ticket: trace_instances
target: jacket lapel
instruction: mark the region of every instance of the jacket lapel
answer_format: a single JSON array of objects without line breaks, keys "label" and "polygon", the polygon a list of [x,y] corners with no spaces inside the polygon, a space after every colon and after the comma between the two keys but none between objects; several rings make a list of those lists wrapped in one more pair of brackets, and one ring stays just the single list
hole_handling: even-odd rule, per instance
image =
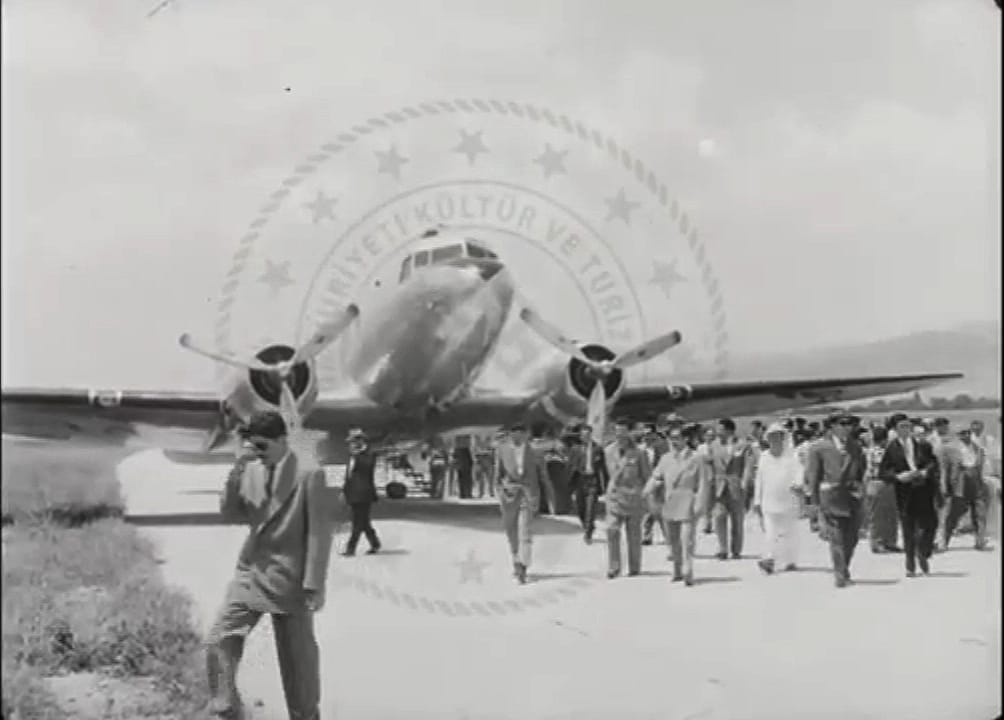
[{"label": "jacket lapel", "polygon": [[[275,482],[266,518],[259,527],[259,531],[268,524],[285,504],[295,488],[295,480],[297,472],[297,456],[290,452]],[[263,469],[263,483],[267,476],[267,471]]]}]

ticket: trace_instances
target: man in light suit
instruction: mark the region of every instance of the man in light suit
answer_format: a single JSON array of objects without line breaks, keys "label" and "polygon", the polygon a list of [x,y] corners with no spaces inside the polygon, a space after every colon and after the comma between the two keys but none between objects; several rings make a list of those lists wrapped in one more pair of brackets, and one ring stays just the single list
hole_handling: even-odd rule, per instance
[{"label": "man in light suit", "polygon": [[360,429],[354,429],[349,432],[348,440],[350,455],[343,487],[344,498],[351,511],[352,526],[350,535],[343,555],[349,557],[354,556],[359,539],[364,533],[370,546],[366,554],[376,554],[382,546],[371,522],[371,514],[372,504],[378,500],[374,477],[376,461],[375,455],[369,450],[365,433]]},{"label": "man in light suit", "polygon": [[813,506],[818,509],[818,521],[821,537],[829,542],[836,586],[841,589],[851,583],[849,566],[858,542],[864,493],[864,477],[868,465],[863,450],[849,433],[855,420],[849,415],[833,415],[826,420],[827,429],[824,436],[810,446],[807,457],[806,478]]},{"label": "man in light suit", "polygon": [[313,614],[323,607],[333,531],[333,512],[326,502],[324,471],[314,463],[289,450],[285,420],[277,412],[265,412],[254,415],[240,433],[250,452],[239,459],[231,471],[221,497],[220,510],[225,522],[250,525],[250,532],[240,552],[234,578],[207,639],[207,668],[211,697],[210,710],[218,717],[241,718],[242,708],[236,685],[236,676],[246,637],[265,613],[271,614],[281,676],[289,715],[292,720],[315,720],[319,719],[320,681],[319,653],[314,633]]},{"label": "man in light suit", "polygon": [[709,444],[705,458],[705,472],[710,479],[707,492],[711,492],[712,516],[719,547],[717,557],[721,560],[728,559],[730,549],[732,558],[740,559],[744,541],[744,520],[746,509],[746,497],[752,493],[753,450],[747,442],[736,438],[736,426],[731,418],[722,418],[718,424],[718,437]]},{"label": "man in light suit", "polygon": [[513,562],[514,576],[521,585],[527,582],[527,573],[532,557],[532,520],[539,506],[541,487],[545,481],[546,471],[543,461],[534,449],[529,446],[525,425],[517,424],[510,429],[510,441],[500,446],[497,453],[494,474],[500,504],[503,528],[505,532]]},{"label": "man in light suit", "polygon": [[640,573],[642,560],[641,527],[647,501],[643,492],[652,470],[645,452],[639,448],[631,436],[626,422],[620,421],[615,424],[615,443],[607,448],[607,466],[610,473],[610,479],[606,495],[606,515],[608,558],[608,578],[613,579],[620,575],[622,561],[620,547],[622,529],[627,541],[628,575],[635,576]]},{"label": "man in light suit", "polygon": [[651,498],[660,485],[663,491],[661,504],[659,508],[667,535],[667,542],[671,549],[674,569],[673,582],[683,580],[688,587],[693,584],[693,557],[696,540],[696,523],[703,510],[699,505],[704,500],[699,492],[703,469],[700,457],[688,445],[683,429],[678,425],[669,430],[670,449],[662,455],[643,492]]}]

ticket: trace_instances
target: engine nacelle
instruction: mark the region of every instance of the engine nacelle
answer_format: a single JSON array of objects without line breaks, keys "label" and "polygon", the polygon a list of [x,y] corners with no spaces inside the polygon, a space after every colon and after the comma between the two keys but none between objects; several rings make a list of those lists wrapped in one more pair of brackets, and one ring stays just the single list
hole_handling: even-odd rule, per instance
[{"label": "engine nacelle", "polygon": [[[597,382],[602,382],[607,399],[608,407],[612,405],[623,391],[625,378],[622,370],[613,370],[606,377],[602,377],[577,358],[573,358],[560,370],[561,376],[552,378],[550,385],[558,387],[543,398],[542,403],[549,414],[562,421],[572,418],[583,418],[587,416],[589,398]],[[589,358],[597,361],[612,360],[616,357],[615,353],[607,347],[597,344],[581,345],[582,352]]]},{"label": "engine nacelle", "polygon": [[[232,380],[225,402],[225,411],[235,420],[244,421],[255,412],[266,410],[278,410],[280,406],[281,381],[276,375],[256,370],[250,370],[239,374]],[[296,399],[301,418],[307,416],[316,402],[318,396],[317,375],[314,360],[299,363],[293,367],[287,380]],[[272,345],[258,352],[255,357],[260,361],[267,364],[277,364],[288,360],[294,356],[295,349],[285,345]]]}]

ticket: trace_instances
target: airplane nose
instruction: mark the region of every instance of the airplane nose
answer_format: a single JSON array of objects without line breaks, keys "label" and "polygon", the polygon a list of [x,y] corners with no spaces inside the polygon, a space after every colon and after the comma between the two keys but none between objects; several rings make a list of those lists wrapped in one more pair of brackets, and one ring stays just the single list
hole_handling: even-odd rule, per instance
[{"label": "airplane nose", "polygon": [[501,261],[492,259],[487,259],[479,261],[479,273],[483,281],[489,281],[504,268],[504,264]]}]

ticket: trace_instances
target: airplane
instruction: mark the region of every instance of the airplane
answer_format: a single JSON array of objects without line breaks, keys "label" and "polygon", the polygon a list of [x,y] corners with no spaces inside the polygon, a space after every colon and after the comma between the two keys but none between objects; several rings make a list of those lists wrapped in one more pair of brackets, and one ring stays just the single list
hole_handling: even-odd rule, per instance
[{"label": "airplane", "polygon": [[[910,392],[962,377],[960,373],[913,374],[864,377],[734,381],[632,386],[627,380],[628,369],[667,351],[683,339],[675,330],[619,353],[597,342],[571,340],[519,297],[512,274],[501,257],[483,240],[462,229],[438,227],[425,232],[402,261],[397,285],[365,317],[353,302],[323,324],[298,349],[282,343],[266,346],[248,360],[211,350],[184,334],[180,346],[235,369],[219,393],[74,389],[3,388],[2,393],[2,433],[62,440],[81,438],[120,445],[132,443],[180,452],[214,453],[233,439],[234,430],[256,410],[279,409],[296,432],[309,435],[320,464],[343,464],[347,456],[345,437],[350,428],[363,428],[376,448],[477,428],[495,429],[519,422],[557,426],[587,419],[598,437],[610,416],[641,420],[672,411],[694,421],[754,414]],[[560,353],[535,367],[525,387],[516,389],[479,388],[478,380],[499,342],[503,327],[513,313]],[[351,393],[333,396],[318,387],[316,357],[355,324],[355,340],[344,355]]]}]

